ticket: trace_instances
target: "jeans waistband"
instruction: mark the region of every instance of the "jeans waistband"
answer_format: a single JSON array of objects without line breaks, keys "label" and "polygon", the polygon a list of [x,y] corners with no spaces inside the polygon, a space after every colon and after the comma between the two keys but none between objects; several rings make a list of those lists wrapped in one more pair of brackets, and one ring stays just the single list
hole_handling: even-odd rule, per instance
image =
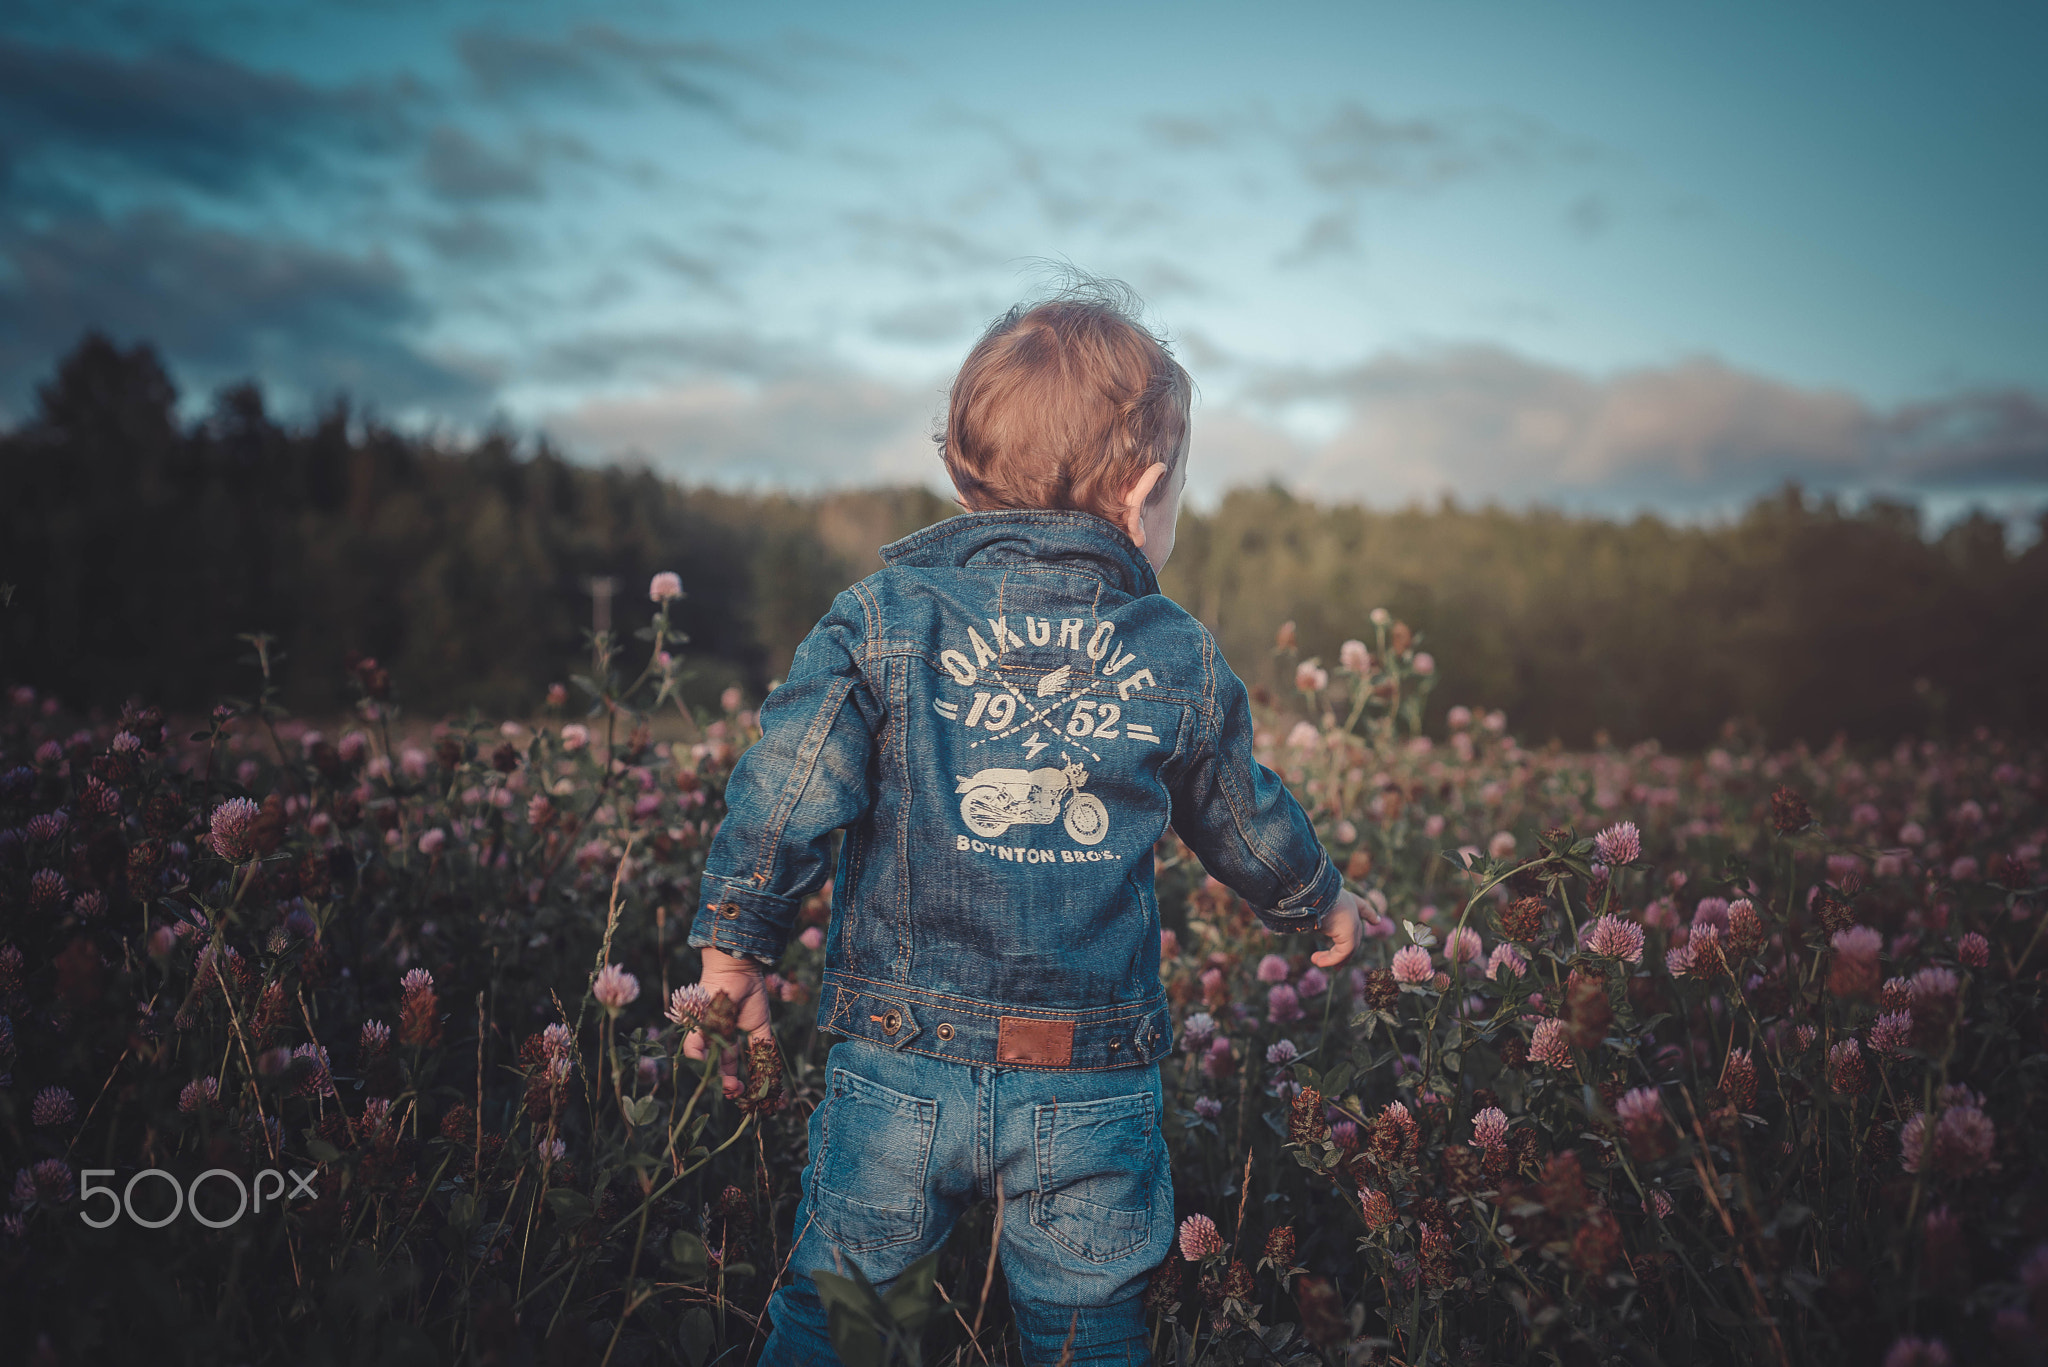
[{"label": "jeans waistband", "polygon": [[1171,1018],[1163,994],[1140,1001],[1080,1011],[1064,1011],[986,1003],[913,986],[828,971],[821,985],[819,1028],[891,1049],[982,1066],[1074,1070],[1107,1070],[1149,1064],[1171,1053]]}]

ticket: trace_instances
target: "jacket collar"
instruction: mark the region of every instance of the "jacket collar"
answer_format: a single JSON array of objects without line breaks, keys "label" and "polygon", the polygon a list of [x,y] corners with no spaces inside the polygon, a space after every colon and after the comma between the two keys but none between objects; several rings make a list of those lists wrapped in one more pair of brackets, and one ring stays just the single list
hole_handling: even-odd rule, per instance
[{"label": "jacket collar", "polygon": [[1160,592],[1152,566],[1124,531],[1097,515],[1077,511],[1042,509],[1012,509],[967,513],[939,523],[881,548],[880,555],[886,565],[919,568],[996,566],[1013,563],[1053,563],[1078,572],[1090,574],[1136,598]]}]

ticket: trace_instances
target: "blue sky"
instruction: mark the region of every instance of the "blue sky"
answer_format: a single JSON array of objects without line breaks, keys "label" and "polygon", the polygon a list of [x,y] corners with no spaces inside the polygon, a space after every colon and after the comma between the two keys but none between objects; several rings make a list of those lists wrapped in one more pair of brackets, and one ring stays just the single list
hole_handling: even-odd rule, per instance
[{"label": "blue sky", "polygon": [[0,21],[0,418],[27,417],[34,384],[86,327],[159,344],[196,406],[220,382],[256,375],[289,413],[343,390],[393,419],[458,429],[502,421],[592,459],[630,454],[688,481],[795,488],[936,478],[928,435],[950,372],[980,327],[1062,260],[1136,284],[1202,386],[1192,478],[1198,494],[1276,477],[1311,495],[1391,504],[1431,497],[1711,514],[1793,477],[1846,492],[1910,492],[1939,513],[1975,500],[2016,515],[2048,497],[2048,81],[2048,10],[2002,5],[1299,4],[568,6],[531,0],[149,5],[15,0]]}]

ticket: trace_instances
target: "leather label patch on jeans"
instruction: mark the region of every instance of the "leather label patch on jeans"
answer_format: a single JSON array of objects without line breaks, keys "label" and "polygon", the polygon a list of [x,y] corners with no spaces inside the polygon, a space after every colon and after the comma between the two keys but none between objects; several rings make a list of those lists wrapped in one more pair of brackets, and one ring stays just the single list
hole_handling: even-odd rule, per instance
[{"label": "leather label patch on jeans", "polygon": [[1056,1067],[1065,1067],[1071,1065],[1074,1028],[1073,1021],[1050,1021],[1004,1016],[999,1018],[998,1061],[1004,1063]]}]

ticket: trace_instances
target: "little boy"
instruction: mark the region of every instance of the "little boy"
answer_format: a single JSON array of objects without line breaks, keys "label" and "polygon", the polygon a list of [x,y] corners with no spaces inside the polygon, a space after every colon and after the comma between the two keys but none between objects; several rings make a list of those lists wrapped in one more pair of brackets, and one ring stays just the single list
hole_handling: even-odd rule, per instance
[{"label": "little boy", "polygon": [[775,1295],[765,1363],[836,1362],[811,1273],[853,1263],[879,1287],[941,1243],[967,1206],[1001,1191],[1007,1205],[1000,1250],[1026,1362],[1137,1363],[1148,1358],[1140,1294],[1175,1232],[1158,1062],[1173,1046],[1161,980],[1152,851],[1169,824],[1212,874],[1244,896],[1273,931],[1325,932],[1333,946],[1311,957],[1327,969],[1355,947],[1358,910],[1297,802],[1254,757],[1247,695],[1205,628],[1158,592],[1185,480],[1190,379],[1115,287],[1090,284],[997,321],[972,350],[952,387],[941,453],[966,513],[883,548],[884,569],[841,594],[760,710],[762,737],[733,770],[689,942],[703,950],[703,984],[740,1002],[742,1027],[767,1031],[761,964],[780,959],[802,899],[825,880],[831,833],[846,830],[836,867],[818,1024],[847,1039],[830,1050],[825,1098],[811,1118],[790,1283]]}]

